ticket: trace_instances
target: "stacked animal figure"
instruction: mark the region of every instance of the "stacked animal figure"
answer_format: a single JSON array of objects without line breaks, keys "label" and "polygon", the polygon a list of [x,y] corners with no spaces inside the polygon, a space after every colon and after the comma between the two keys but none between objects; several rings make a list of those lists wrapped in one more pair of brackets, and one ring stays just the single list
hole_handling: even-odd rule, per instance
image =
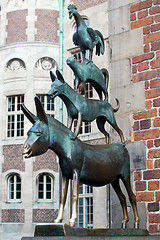
[{"label": "stacked animal figure", "polygon": [[[23,147],[23,154],[27,158],[45,153],[49,149],[53,150],[59,158],[59,162],[62,174],[61,179],[61,189],[59,215],[55,221],[57,224],[63,220],[63,215],[67,194],[69,179],[73,180],[72,189],[72,214],[69,225],[74,227],[77,216],[77,206],[79,186],[80,182],[88,185],[100,187],[110,182],[119,198],[123,212],[122,228],[127,228],[128,217],[126,201],[125,197],[121,190],[119,181],[122,180],[129,196],[129,199],[133,209],[135,221],[135,228],[139,228],[139,219],[137,209],[135,196],[131,189],[130,178],[130,160],[128,152],[126,148],[123,133],[117,125],[114,114],[119,108],[119,102],[116,98],[117,106],[114,110],[108,100],[108,91],[107,91],[109,75],[106,69],[99,69],[92,61],[92,54],[94,46],[96,46],[96,54],[104,53],[104,43],[102,34],[87,27],[73,4],[68,6],[70,19],[74,15],[77,26],[77,30],[73,37],[73,42],[80,47],[83,54],[83,61],[81,65],[74,57],[67,58],[67,63],[74,73],[76,80],[76,88],[78,88],[79,84],[88,82],[92,84],[101,99],[97,100],[93,99],[88,99],[70,87],[70,86],[64,79],[61,73],[57,70],[56,75],[50,72],[50,76],[52,81],[51,88],[46,94],[52,98],[60,97],[66,106],[68,115],[67,127],[52,117],[47,116],[38,97],[35,97],[35,102],[37,113],[37,117],[32,113],[22,104],[22,109],[24,113],[33,125],[28,132],[28,137]],[[98,128],[104,135],[107,143],[103,145],[90,145],[83,142],[77,137],[83,120],[84,121],[91,122],[96,119]],[[106,121],[117,131],[120,137],[122,143],[109,143],[109,135],[104,126]],[[78,120],[77,126],[74,133],[70,130],[74,119]],[[91,52],[90,59],[85,60],[85,52],[88,48]],[[102,96],[104,93],[104,101]]]}]

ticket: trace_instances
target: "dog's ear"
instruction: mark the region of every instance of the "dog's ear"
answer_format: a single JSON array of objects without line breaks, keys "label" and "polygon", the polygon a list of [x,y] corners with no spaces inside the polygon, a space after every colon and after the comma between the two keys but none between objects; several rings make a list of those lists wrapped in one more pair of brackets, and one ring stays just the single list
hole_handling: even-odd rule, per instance
[{"label": "dog's ear", "polygon": [[59,70],[56,70],[56,74],[58,79],[63,83],[65,82],[65,81],[62,75]]},{"label": "dog's ear", "polygon": [[50,75],[52,82],[54,82],[56,78],[56,76],[52,73],[54,72],[50,71]]}]

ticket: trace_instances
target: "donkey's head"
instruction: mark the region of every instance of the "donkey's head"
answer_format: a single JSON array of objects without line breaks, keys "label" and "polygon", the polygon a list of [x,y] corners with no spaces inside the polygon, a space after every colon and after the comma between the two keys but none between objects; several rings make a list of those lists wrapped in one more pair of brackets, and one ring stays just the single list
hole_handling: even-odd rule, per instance
[{"label": "donkey's head", "polygon": [[28,137],[24,144],[23,149],[23,155],[25,155],[25,158],[29,158],[30,157],[39,155],[46,152],[48,150],[50,142],[49,139],[50,139],[49,134],[48,122],[46,114],[40,101],[38,97],[35,97],[35,103],[37,112],[37,116],[36,116],[29,111],[23,104],[22,106],[22,110],[23,112],[33,125],[27,133]]},{"label": "donkey's head", "polygon": [[47,93],[47,95],[51,98],[53,98],[63,93],[64,89],[64,84],[65,82],[63,77],[59,71],[57,69],[56,72],[57,78],[50,70],[50,75],[52,82],[50,90]]}]

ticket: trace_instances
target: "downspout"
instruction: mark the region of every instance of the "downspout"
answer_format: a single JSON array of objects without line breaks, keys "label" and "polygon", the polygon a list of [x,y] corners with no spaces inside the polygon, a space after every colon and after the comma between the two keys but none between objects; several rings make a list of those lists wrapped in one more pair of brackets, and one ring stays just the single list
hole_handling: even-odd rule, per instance
[{"label": "downspout", "polygon": [[[63,75],[63,52],[64,54],[63,46],[64,48],[63,39],[63,25],[64,9],[64,0],[60,0],[59,18],[59,68],[62,75]],[[60,122],[63,122],[63,103],[61,99],[60,98],[59,107],[59,118]]]}]

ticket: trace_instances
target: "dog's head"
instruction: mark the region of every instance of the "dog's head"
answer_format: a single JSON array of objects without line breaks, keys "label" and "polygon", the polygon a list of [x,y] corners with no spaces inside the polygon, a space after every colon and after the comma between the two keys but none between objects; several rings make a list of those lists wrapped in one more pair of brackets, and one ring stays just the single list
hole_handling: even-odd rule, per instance
[{"label": "dog's head", "polygon": [[53,99],[54,98],[57,96],[58,96],[63,93],[64,87],[64,83],[65,83],[64,79],[62,75],[59,71],[60,70],[56,70],[56,72],[57,78],[50,70],[50,75],[52,82],[51,87],[49,91],[47,93],[48,96]]}]

